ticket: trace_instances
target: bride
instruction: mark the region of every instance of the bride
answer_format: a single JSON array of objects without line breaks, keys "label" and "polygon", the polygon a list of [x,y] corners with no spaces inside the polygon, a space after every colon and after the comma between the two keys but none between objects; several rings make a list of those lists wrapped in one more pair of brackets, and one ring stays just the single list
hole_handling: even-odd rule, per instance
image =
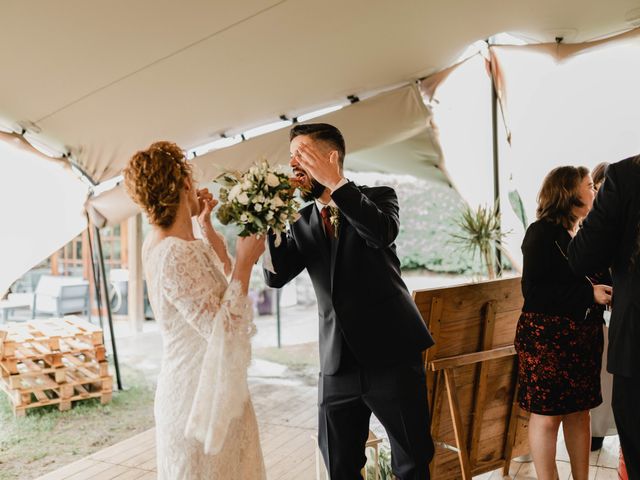
[{"label": "bride", "polygon": [[[143,244],[143,260],[150,301],[163,338],[163,355],[155,399],[156,442],[158,478],[166,480],[219,479],[240,478],[250,480],[266,479],[256,419],[247,384],[247,371],[251,354],[250,338],[254,332],[252,309],[247,293],[251,269],[264,250],[264,240],[252,236],[237,239],[235,267],[229,256],[222,236],[213,229],[210,216],[217,202],[207,190],[196,190],[190,166],[180,148],[173,142],[157,142],[132,157],[124,171],[125,185],[131,197],[144,210],[153,229]],[[196,215],[205,240],[196,240],[193,233],[192,219]]]}]

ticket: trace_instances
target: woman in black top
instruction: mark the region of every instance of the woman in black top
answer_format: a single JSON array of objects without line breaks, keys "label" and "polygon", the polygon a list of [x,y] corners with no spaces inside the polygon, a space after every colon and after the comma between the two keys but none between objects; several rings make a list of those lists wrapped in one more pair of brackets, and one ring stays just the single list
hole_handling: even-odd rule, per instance
[{"label": "woman in black top", "polygon": [[518,399],[521,407],[531,413],[529,423],[529,441],[538,479],[556,480],[557,476],[555,460],[558,429],[562,422],[565,441],[570,458],[573,478],[577,480],[587,480],[590,443],[590,429],[589,410],[601,403],[599,376],[603,343],[602,319],[591,313],[595,303],[606,304],[610,302],[611,288],[604,285],[594,285],[587,277],[575,275],[569,267],[566,257],[567,246],[577,230],[579,223],[589,212],[594,198],[594,190],[588,168],[567,166],[554,169],[546,177],[538,197],[537,221],[528,227],[522,246],[523,256],[522,288],[525,301],[517,329],[515,342],[519,364],[519,390]]}]

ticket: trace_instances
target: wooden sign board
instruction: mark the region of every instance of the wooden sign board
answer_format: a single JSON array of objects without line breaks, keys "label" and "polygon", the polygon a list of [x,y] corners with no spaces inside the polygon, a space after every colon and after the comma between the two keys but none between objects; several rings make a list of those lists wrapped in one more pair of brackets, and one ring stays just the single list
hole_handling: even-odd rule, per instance
[{"label": "wooden sign board", "polygon": [[471,480],[472,476],[502,468],[507,475],[511,458],[528,453],[527,430],[528,413],[519,410],[516,399],[517,362],[513,345],[517,323],[523,303],[519,277],[453,287],[414,291],[414,300],[436,342],[426,353],[427,383],[432,422],[432,434],[436,447],[436,453],[431,465],[431,477],[440,480]]}]

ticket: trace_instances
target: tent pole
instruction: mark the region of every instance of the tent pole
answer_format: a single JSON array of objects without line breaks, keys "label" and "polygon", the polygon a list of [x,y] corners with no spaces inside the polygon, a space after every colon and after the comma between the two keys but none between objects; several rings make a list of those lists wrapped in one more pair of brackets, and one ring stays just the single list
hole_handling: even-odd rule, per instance
[{"label": "tent pole", "polygon": [[[92,275],[94,281],[95,299],[97,307],[100,327],[103,331],[104,329],[102,313],[102,302],[100,290],[100,282],[99,271],[96,266],[93,247],[93,242],[91,232],[91,226],[90,219],[88,214],[86,214],[87,220],[87,232],[89,240],[88,243],[91,262]],[[91,305],[90,308],[89,317],[91,317]]]},{"label": "tent pole", "polygon": [[[500,187],[499,164],[498,122],[498,97],[493,76],[491,78],[491,93],[492,115],[492,133],[493,167],[494,206],[496,211],[500,216]],[[497,244],[495,248],[496,276],[498,278],[502,277],[503,264],[502,261],[502,252]]]},{"label": "tent pole", "polygon": [[99,228],[94,225],[94,238],[96,239],[98,256],[99,256],[99,263],[104,294],[105,296],[105,304],[106,308],[110,334],[114,360],[114,368],[115,366],[117,385],[119,390],[123,390],[121,379],[114,332],[112,315],[110,303],[108,296],[108,291],[103,253]]},{"label": "tent pole", "polygon": [[281,311],[280,306],[281,294],[281,290],[279,287],[276,291],[276,310],[277,332],[277,344],[278,348],[281,348]]}]

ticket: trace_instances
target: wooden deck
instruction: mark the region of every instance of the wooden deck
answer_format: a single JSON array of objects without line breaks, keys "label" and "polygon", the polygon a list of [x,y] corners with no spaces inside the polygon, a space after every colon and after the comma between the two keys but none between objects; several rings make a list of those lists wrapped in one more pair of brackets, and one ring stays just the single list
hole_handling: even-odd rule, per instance
[{"label": "wooden deck", "polygon": [[[254,384],[250,387],[260,427],[261,438],[267,471],[268,480],[312,480],[316,478],[315,459],[315,443],[312,437],[316,432],[317,419],[316,415],[317,391],[315,387],[283,384]],[[105,480],[156,479],[154,428],[41,477],[37,480]],[[590,480],[617,480],[616,472],[618,445],[617,437],[606,437],[604,449],[591,454]],[[532,463],[512,463],[510,477],[516,480],[536,479]],[[566,451],[561,443],[558,454],[558,468],[561,480],[570,480],[570,468]],[[479,480],[497,480],[502,478],[500,472],[475,477]]]},{"label": "wooden deck", "polygon": [[[290,480],[315,479],[315,442],[311,437],[316,433],[317,417],[317,388],[297,385],[278,385],[275,389],[272,384],[255,384],[250,387],[259,425],[268,479]],[[105,480],[156,479],[155,429],[151,429],[131,438],[95,453],[86,458],[68,465],[39,478],[39,480]]]}]

